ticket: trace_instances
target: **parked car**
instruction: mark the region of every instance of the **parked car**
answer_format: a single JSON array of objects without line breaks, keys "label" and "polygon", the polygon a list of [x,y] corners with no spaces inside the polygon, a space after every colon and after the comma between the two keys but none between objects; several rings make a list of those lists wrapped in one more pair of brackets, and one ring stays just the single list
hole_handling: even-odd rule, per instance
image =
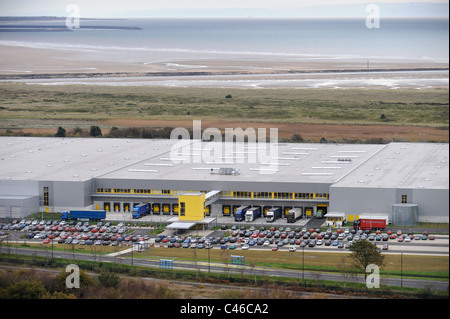
[{"label": "parked car", "polygon": [[296,247],[294,246],[290,246],[289,249],[290,252],[295,252],[296,251]]},{"label": "parked car", "polygon": [[382,248],[384,250],[388,250],[389,248],[388,244],[384,244]]}]

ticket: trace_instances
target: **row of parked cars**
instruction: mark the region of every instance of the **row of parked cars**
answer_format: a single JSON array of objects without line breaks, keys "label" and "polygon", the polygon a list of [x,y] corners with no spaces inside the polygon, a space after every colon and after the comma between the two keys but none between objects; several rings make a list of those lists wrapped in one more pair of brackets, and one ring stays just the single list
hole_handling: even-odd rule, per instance
[{"label": "row of parked cars", "polygon": [[148,235],[144,236],[139,235],[135,236],[126,234],[128,229],[124,222],[117,225],[113,225],[107,221],[106,223],[100,222],[92,223],[88,222],[62,221],[55,221],[21,220],[4,225],[0,225],[2,230],[17,230],[26,232],[25,237],[28,239],[34,239],[43,240],[43,244],[56,243],[60,244],[87,245],[109,245],[116,246],[122,243],[136,242],[150,239]]},{"label": "row of parked cars", "polygon": [[[243,226],[241,228],[233,227],[230,236],[222,237],[206,237],[198,238],[171,236],[157,236],[155,243],[167,244],[168,248],[212,248],[216,245],[220,245],[220,249],[235,249],[239,247],[245,250],[253,246],[269,246],[275,251],[284,246],[289,246],[289,251],[295,251],[297,247],[329,246],[349,249],[352,243],[362,240],[366,240],[374,242],[379,241],[387,241],[398,238],[399,241],[422,240],[428,239],[433,240],[435,236],[428,236],[428,232],[421,235],[411,233],[404,235],[399,231],[395,234],[390,231],[383,234],[379,231],[372,233],[368,231],[349,229],[337,229],[335,230],[329,229],[323,233],[320,229],[297,229],[283,228],[279,229],[271,228],[267,230],[263,227],[256,229],[254,226],[248,229]],[[388,244],[383,244],[383,250],[388,250]]]}]

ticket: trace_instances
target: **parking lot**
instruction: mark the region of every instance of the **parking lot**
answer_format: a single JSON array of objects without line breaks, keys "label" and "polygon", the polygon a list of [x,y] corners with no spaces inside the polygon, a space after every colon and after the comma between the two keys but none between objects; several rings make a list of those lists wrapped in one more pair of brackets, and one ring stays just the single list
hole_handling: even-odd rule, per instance
[{"label": "parking lot", "polygon": [[[314,249],[320,251],[348,251],[351,244],[356,241],[367,240],[378,246],[382,250],[386,252],[393,251],[402,251],[412,248],[419,251],[430,252],[430,247],[437,247],[440,252],[448,254],[448,236],[444,235],[420,234],[397,232],[378,232],[356,231],[349,228],[320,230],[295,227],[256,227],[234,226],[229,229],[213,233],[213,236],[192,236],[160,235],[155,240],[155,245],[171,248],[186,248],[205,249],[216,248],[232,250],[267,249],[274,251],[283,250],[296,251],[300,249]],[[226,233],[228,236],[219,236]]]},{"label": "parking lot", "polygon": [[132,228],[123,222],[113,224],[109,222],[78,222],[26,220],[5,224],[0,224],[0,235],[3,239],[9,232],[12,236],[8,239],[12,241],[25,239],[31,242],[46,244],[118,246],[129,246],[135,242],[144,242],[152,246],[180,249],[215,249],[238,250],[261,249],[276,251],[293,251],[311,249],[322,251],[348,252],[351,244],[357,241],[366,240],[376,245],[384,252],[394,252],[437,253],[448,254],[449,235],[434,235],[427,232],[416,233],[390,230],[381,232],[356,231],[350,228],[322,230],[318,228],[271,226],[251,226],[247,225],[231,226],[222,225],[221,230],[215,231],[188,231],[179,235],[174,231],[168,231],[156,236],[149,235],[150,229],[145,227]]},{"label": "parking lot", "polygon": [[76,222],[54,221],[22,220],[15,223],[0,224],[0,235],[6,236],[7,232],[13,235],[10,240],[19,240],[26,239],[31,241],[45,244],[49,244],[92,245],[114,246],[127,245],[132,242],[145,241],[150,239],[150,235],[130,235],[130,228],[123,223],[113,225],[109,222],[101,222],[97,223],[85,222]]}]

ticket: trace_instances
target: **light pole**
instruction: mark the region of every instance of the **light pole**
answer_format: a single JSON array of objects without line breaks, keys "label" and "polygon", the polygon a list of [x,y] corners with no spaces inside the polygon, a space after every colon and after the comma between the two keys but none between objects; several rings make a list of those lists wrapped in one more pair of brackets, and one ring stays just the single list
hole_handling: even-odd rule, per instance
[{"label": "light pole", "polygon": [[210,249],[212,248],[208,248],[208,273],[210,273]]},{"label": "light pole", "polygon": [[402,261],[403,257],[402,259],[403,251],[401,251],[401,288],[403,288],[403,284],[402,271],[403,267],[402,264],[404,263]]},{"label": "light pole", "polygon": [[304,254],[305,246],[301,247],[303,248],[302,251],[302,279],[304,283]]}]

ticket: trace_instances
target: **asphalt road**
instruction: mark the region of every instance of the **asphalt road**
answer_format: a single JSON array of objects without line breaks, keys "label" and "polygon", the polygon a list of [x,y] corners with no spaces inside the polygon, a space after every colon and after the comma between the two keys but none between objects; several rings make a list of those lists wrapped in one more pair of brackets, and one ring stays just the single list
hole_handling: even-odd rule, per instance
[{"label": "asphalt road", "polygon": [[[200,271],[201,272],[215,272],[254,275],[288,277],[302,279],[308,279],[325,280],[347,282],[357,282],[364,283],[364,276],[360,275],[348,275],[337,273],[296,270],[273,269],[267,268],[243,266],[219,263],[197,262],[174,260],[173,269]],[[149,259],[144,259],[136,257],[139,252],[134,252],[132,257],[130,253],[125,257],[121,255],[113,257],[106,255],[67,252],[33,249],[1,247],[0,252],[33,256],[41,256],[49,258],[63,258],[71,260],[73,264],[77,260],[87,260],[101,262],[111,262],[155,268],[159,268],[159,260]],[[389,278],[381,277],[380,283],[392,286],[416,288],[429,288],[435,290],[448,290],[448,281],[440,281],[400,278]]]}]

